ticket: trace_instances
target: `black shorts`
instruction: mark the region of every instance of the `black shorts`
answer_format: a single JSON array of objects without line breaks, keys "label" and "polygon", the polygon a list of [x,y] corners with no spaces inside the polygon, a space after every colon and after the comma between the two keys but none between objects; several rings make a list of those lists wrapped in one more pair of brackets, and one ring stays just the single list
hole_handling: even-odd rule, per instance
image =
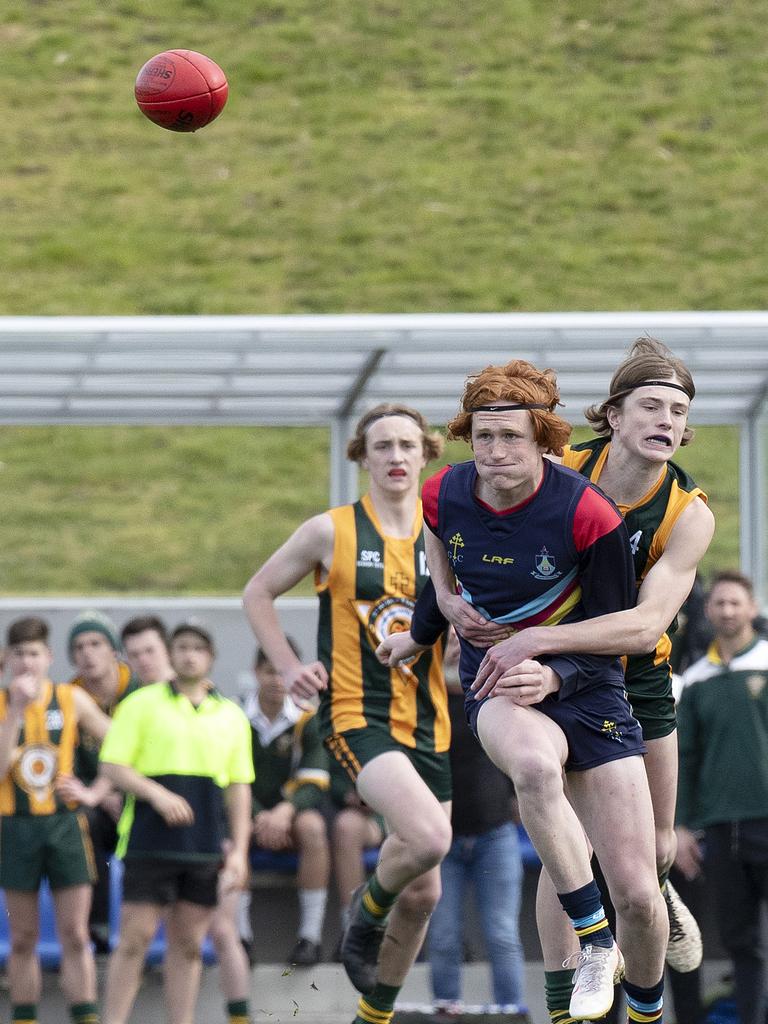
[{"label": "black shorts", "polygon": [[222,863],[217,860],[185,861],[169,858],[126,857],[123,884],[123,902],[148,903],[165,906],[182,901],[208,907],[214,907],[218,901],[218,878]]},{"label": "black shorts", "polygon": [[[640,725],[634,717],[626,694],[619,686],[607,684],[575,693],[559,701],[556,694],[550,694],[532,708],[548,717],[558,725],[565,735],[568,747],[568,757],[564,765],[565,771],[583,771],[620,758],[644,754],[646,750]],[[505,698],[486,698],[476,702],[470,713],[469,724],[477,736],[477,713],[484,702]]]}]

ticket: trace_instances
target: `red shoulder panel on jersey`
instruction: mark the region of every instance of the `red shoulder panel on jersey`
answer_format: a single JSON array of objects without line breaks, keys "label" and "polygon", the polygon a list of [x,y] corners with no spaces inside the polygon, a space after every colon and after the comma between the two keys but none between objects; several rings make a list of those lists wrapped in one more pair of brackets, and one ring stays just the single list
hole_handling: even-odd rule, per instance
[{"label": "red shoulder panel on jersey", "polygon": [[608,500],[591,487],[587,487],[580,498],[574,513],[573,526],[573,534],[575,545],[578,551],[584,551],[602,537],[614,530],[622,521],[620,514]]},{"label": "red shoulder panel on jersey", "polygon": [[422,486],[421,498],[422,498],[424,520],[433,531],[437,530],[438,518],[438,500],[441,483],[443,478],[451,467],[448,465],[435,474],[425,480]]}]

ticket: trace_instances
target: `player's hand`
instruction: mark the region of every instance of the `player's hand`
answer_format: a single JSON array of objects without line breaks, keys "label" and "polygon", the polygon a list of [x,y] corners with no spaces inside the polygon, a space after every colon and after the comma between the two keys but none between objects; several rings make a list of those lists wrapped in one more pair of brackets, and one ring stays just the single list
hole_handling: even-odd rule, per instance
[{"label": "player's hand", "polygon": [[440,610],[459,635],[477,647],[488,647],[510,636],[510,629],[508,625],[493,622],[483,616],[459,595],[455,594],[440,595],[438,602]]},{"label": "player's hand", "polygon": [[23,713],[27,707],[38,698],[39,686],[36,676],[28,671],[13,678],[8,686],[9,704],[9,709],[17,713]]},{"label": "player's hand", "polygon": [[189,803],[182,797],[159,785],[148,800],[152,806],[163,819],[167,825],[174,827],[189,826],[194,823],[194,813]]},{"label": "player's hand", "polygon": [[674,863],[688,881],[694,880],[701,874],[703,863],[703,852],[698,835],[694,832],[682,826],[678,826],[675,831],[677,836],[677,850]]},{"label": "player's hand", "polygon": [[246,886],[248,877],[248,867],[247,858],[233,848],[226,854],[223,866],[219,874],[217,886],[219,897],[233,891],[243,890]]},{"label": "player's hand", "polygon": [[324,665],[319,660],[311,663],[299,665],[296,669],[282,674],[286,688],[295,702],[304,710],[313,705],[314,700],[319,692],[326,689],[328,684],[328,675]]},{"label": "player's hand", "polygon": [[496,643],[486,653],[481,663],[472,689],[478,691],[488,684],[492,686],[508,671],[523,662],[543,653],[535,642],[536,636],[534,627],[516,633]]},{"label": "player's hand", "polygon": [[98,793],[95,793],[79,779],[72,775],[59,775],[55,782],[55,789],[58,795],[66,802],[74,802],[82,806],[93,807],[98,803]]},{"label": "player's hand", "polygon": [[393,668],[416,656],[428,648],[415,642],[412,638],[410,632],[394,632],[382,640],[375,652],[376,656],[381,663]]},{"label": "player's hand", "polygon": [[559,676],[550,668],[534,660],[527,659],[505,673],[494,683],[487,682],[476,691],[474,695],[477,700],[485,696],[500,697],[507,697],[520,706],[528,706],[538,704],[549,694],[559,691],[561,681]]}]

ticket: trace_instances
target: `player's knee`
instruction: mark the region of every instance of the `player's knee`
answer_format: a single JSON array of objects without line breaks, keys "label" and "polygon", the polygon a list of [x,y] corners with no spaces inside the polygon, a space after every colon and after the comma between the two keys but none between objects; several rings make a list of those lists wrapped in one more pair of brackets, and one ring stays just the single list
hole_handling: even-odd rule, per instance
[{"label": "player's knee", "polygon": [[614,899],[615,908],[618,916],[632,923],[632,927],[644,929],[652,926],[660,915],[666,917],[666,909],[655,876],[647,879],[634,879],[625,886],[620,887]]},{"label": "player's knee", "polygon": [[437,820],[421,834],[419,842],[414,846],[423,871],[427,871],[440,864],[450,849],[452,834],[451,825],[446,817],[443,821]]},{"label": "player's knee", "polygon": [[20,956],[27,957],[35,954],[38,937],[38,930],[34,927],[22,927],[14,925],[11,935],[11,952],[16,956]]},{"label": "player's knee", "polygon": [[530,750],[517,759],[512,775],[518,799],[539,801],[550,798],[562,790],[562,767],[557,759],[537,750]]},{"label": "player's knee", "polygon": [[307,810],[299,813],[294,823],[294,832],[297,845],[302,847],[309,846],[315,847],[319,845],[327,843],[327,831],[325,822],[320,813],[314,810]]},{"label": "player's knee", "polygon": [[88,948],[90,940],[86,922],[57,922],[57,931],[60,943],[65,951],[75,954],[81,953]]},{"label": "player's knee", "polygon": [[342,810],[336,815],[333,825],[333,831],[334,841],[337,846],[344,848],[350,844],[362,847],[362,833],[363,825],[359,812],[348,810]]}]

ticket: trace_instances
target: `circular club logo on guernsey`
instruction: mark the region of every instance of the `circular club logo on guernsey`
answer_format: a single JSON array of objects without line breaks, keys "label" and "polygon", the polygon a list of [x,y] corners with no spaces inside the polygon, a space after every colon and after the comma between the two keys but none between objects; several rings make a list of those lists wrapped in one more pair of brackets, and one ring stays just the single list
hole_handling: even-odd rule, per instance
[{"label": "circular club logo on guernsey", "polygon": [[56,748],[49,744],[35,744],[24,748],[14,767],[14,778],[20,788],[29,793],[37,793],[52,786],[58,768],[58,757]]},{"label": "circular club logo on guernsey", "polygon": [[161,55],[148,63],[142,70],[137,85],[144,97],[162,94],[172,85],[176,75],[176,66],[168,57]]},{"label": "circular club logo on guernsey", "polygon": [[[392,633],[409,632],[415,604],[414,600],[404,597],[386,596],[374,602],[356,601],[355,606],[359,619],[367,629],[371,644],[374,648]],[[399,663],[398,669],[405,678],[409,680],[414,676],[407,667],[417,661],[417,656]]]}]

